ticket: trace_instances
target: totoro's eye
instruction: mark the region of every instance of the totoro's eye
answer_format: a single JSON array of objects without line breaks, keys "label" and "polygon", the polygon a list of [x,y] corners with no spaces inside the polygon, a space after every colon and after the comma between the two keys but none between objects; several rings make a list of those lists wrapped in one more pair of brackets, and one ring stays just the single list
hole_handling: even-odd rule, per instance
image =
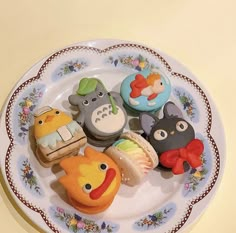
[{"label": "totoro's eye", "polygon": [[176,124],[176,129],[180,132],[181,132],[185,131],[188,127],[188,123],[184,121],[178,121]]},{"label": "totoro's eye", "polygon": [[58,115],[60,114],[60,111],[56,111],[55,114]]},{"label": "totoro's eye", "polygon": [[43,121],[41,120],[39,120],[38,123],[39,125],[43,125]]},{"label": "totoro's eye", "polygon": [[106,163],[102,163],[99,165],[99,169],[102,171],[106,171],[108,169],[108,165]]},{"label": "totoro's eye", "polygon": [[92,185],[88,183],[83,186],[83,191],[87,193],[90,193],[92,190]]},{"label": "totoro's eye", "polygon": [[103,98],[104,94],[103,92],[99,92],[97,96],[101,98],[102,96]]},{"label": "totoro's eye", "polygon": [[154,134],[154,138],[159,141],[166,139],[168,135],[166,131],[162,129],[159,129],[155,131]]},{"label": "totoro's eye", "polygon": [[83,103],[84,106],[88,106],[89,104],[88,100],[84,100]]}]

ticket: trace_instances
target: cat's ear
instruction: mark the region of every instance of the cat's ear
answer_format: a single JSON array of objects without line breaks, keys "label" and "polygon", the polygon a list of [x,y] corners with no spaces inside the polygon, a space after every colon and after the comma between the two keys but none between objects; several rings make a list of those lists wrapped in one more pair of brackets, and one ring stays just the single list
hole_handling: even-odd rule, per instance
[{"label": "cat's ear", "polygon": [[164,117],[165,118],[175,117],[179,118],[183,118],[183,115],[180,109],[172,102],[167,102],[164,107],[163,109]]},{"label": "cat's ear", "polygon": [[156,116],[150,113],[146,113],[144,112],[139,115],[139,119],[141,127],[144,131],[147,136],[149,136],[153,127],[159,120]]}]

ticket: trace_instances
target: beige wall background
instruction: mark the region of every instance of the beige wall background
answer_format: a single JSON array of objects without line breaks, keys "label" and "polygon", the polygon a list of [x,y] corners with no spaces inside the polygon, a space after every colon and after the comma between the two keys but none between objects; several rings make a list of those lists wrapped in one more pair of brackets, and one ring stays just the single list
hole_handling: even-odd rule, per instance
[{"label": "beige wall background", "polygon": [[[143,43],[151,47],[158,48],[181,62],[193,72],[208,91],[212,97],[220,114],[225,128],[227,148],[227,161],[222,182],[215,197],[203,215],[190,232],[195,233],[204,233],[208,232],[221,233],[236,233],[235,213],[236,209],[235,193],[236,189],[235,172],[236,157],[235,142],[236,127],[235,127],[236,74],[235,70],[236,64],[235,56],[236,52],[236,2],[232,0],[146,0],[122,0],[116,1],[102,0],[98,1],[72,0],[45,0],[35,1],[31,0],[7,1],[0,0],[0,106],[2,106],[10,91],[25,72],[35,63],[47,55],[63,47],[80,41],[103,38],[128,40]],[[10,203],[1,186],[0,191],[2,198],[0,202],[0,232],[15,232],[19,233],[36,232],[20,215]]]}]

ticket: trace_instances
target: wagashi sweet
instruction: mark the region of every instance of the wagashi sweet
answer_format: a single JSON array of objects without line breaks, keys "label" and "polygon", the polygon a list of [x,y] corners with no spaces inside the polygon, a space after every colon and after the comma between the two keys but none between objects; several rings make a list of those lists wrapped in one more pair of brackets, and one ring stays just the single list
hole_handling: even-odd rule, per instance
[{"label": "wagashi sweet", "polygon": [[59,182],[65,187],[71,205],[78,210],[84,213],[90,214],[94,214],[99,213],[105,210],[110,206],[114,199],[119,189],[121,181],[121,176],[120,171],[118,167],[114,161],[105,154],[101,152],[95,150],[91,147],[87,146],[84,151],[84,155],[80,155],[64,159],[60,162],[60,166],[64,169],[66,175],[59,178]]},{"label": "wagashi sweet", "polygon": [[136,112],[150,112],[159,110],[168,100],[170,95],[171,90],[171,86],[168,77],[158,70],[153,70],[145,69],[145,70],[129,75],[122,81],[120,89],[120,94],[124,101],[126,107],[130,110]]},{"label": "wagashi sweet", "polygon": [[77,154],[79,150],[87,141],[86,136],[81,126],[68,115],[62,111],[58,109],[52,108],[48,106],[45,106],[35,111],[34,116],[34,135],[36,142],[36,155],[41,165],[45,167],[49,167],[60,162],[63,158]]},{"label": "wagashi sweet", "polygon": [[160,164],[165,167],[171,169],[174,174],[182,174],[185,172],[184,165],[186,164],[193,168],[196,168],[202,166],[202,161],[201,157],[204,150],[204,146],[201,140],[195,138],[195,132],[193,126],[189,122],[185,120],[181,111],[173,102],[167,102],[163,108],[163,112],[164,116],[160,119],[155,115],[151,113],[141,113],[139,117],[140,121],[140,124],[146,135],[147,139],[157,152],[159,156]]},{"label": "wagashi sweet", "polygon": [[126,184],[130,186],[134,186],[140,184],[145,176],[146,176],[148,172],[155,168],[158,164],[158,157],[156,152],[147,140],[145,140],[142,136],[135,133],[131,131],[121,134],[120,139],[118,140],[109,147],[105,149],[104,153],[105,153],[116,162],[121,172],[122,179],[122,183]]},{"label": "wagashi sweet", "polygon": [[69,101],[72,106],[77,106],[79,111],[79,115],[76,120],[83,128],[88,138],[88,142],[92,145],[99,146],[107,146],[113,143],[119,136],[122,132],[127,122],[127,115],[125,110],[123,107],[123,102],[121,97],[119,93],[115,92],[108,92],[101,81],[95,78],[82,78],[79,83],[79,87],[77,93],[69,96]]}]

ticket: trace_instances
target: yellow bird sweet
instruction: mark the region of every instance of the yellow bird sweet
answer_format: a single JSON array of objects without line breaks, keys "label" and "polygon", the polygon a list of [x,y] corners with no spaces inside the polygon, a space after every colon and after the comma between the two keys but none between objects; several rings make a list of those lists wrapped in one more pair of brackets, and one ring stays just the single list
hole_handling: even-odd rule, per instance
[{"label": "yellow bird sweet", "polygon": [[36,153],[38,159],[41,164],[45,167],[49,167],[61,161],[65,157],[76,155],[81,147],[88,141],[80,125],[69,116],[62,111],[57,109],[52,108],[48,106],[46,106],[37,110],[34,115],[34,134],[36,141],[37,146]]},{"label": "yellow bird sweet", "polygon": [[95,150],[90,147],[86,147],[84,152],[84,156],[81,155],[68,158],[65,159],[60,162],[60,166],[66,171],[66,175],[60,178],[59,181],[65,188],[67,192],[69,200],[73,207],[84,213],[91,214],[95,214],[103,211],[108,208],[111,204],[120,186],[121,180],[121,176],[120,171],[116,163],[105,154],[101,152]]}]

